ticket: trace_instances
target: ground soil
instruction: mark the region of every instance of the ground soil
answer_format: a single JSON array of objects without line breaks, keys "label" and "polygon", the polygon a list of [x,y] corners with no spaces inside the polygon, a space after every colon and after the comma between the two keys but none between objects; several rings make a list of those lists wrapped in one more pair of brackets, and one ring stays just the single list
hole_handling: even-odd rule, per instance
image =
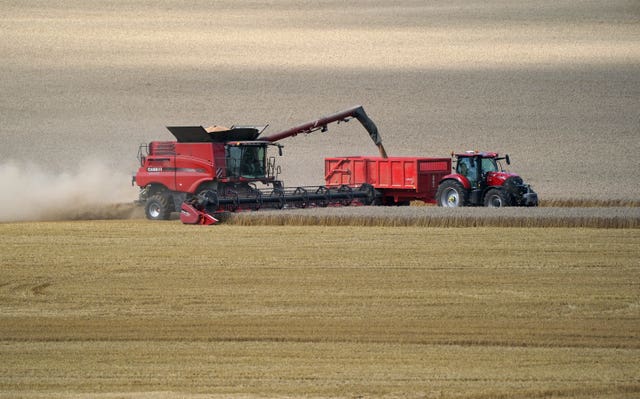
[{"label": "ground soil", "polygon": [[[519,172],[544,198],[637,199],[640,193],[635,174],[640,143],[640,7],[636,1],[601,1],[486,2],[354,1],[200,2],[186,6],[181,2],[165,1],[160,6],[138,2],[126,4],[68,0],[60,2],[4,2],[1,6],[0,72],[1,161],[31,162],[43,170],[77,174],[83,160],[98,160],[108,176],[119,175],[125,188],[138,164],[135,157],[138,143],[172,138],[164,125],[195,125],[270,124],[267,134],[361,103],[378,125],[389,155],[447,156],[451,151],[490,150],[512,155],[512,170]],[[281,177],[291,185],[323,183],[323,157],[343,155],[377,155],[377,150],[362,128],[353,123],[332,127],[328,133],[287,139]]]}]

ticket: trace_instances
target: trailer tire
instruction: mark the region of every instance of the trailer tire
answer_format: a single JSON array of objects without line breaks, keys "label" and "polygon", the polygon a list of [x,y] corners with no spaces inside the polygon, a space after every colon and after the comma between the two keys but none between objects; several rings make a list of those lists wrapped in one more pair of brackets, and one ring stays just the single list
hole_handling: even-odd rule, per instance
[{"label": "trailer tire", "polygon": [[511,205],[510,195],[502,189],[498,189],[494,188],[489,190],[485,196],[484,203],[485,207],[505,207]]},{"label": "trailer tire", "polygon": [[145,212],[147,219],[152,220],[168,220],[170,216],[171,212],[171,207],[170,200],[167,196],[160,194],[156,194],[147,199],[145,207]]},{"label": "trailer tire", "polygon": [[439,185],[436,195],[436,199],[438,206],[445,207],[464,207],[467,201],[467,192],[461,184],[454,180],[447,180]]}]

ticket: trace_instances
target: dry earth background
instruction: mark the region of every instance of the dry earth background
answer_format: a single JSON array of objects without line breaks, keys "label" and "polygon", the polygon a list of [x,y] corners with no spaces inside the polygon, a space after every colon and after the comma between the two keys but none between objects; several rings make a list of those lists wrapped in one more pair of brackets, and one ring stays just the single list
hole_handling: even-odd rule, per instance
[{"label": "dry earth background", "polygon": [[[86,187],[93,197],[133,198],[136,191],[128,187],[138,144],[155,139],[172,139],[163,126],[179,124],[270,124],[269,133],[361,103],[380,129],[390,155],[444,156],[454,150],[493,150],[512,155],[514,169],[532,183],[542,198],[637,199],[640,193],[637,176],[640,128],[640,4],[636,1],[432,1],[237,1],[155,2],[47,1],[3,1],[0,7],[0,94],[0,149],[4,202],[41,198],[39,190],[52,184]],[[285,140],[285,157],[280,158],[285,182],[292,184],[322,184],[322,160],[325,156],[378,154],[365,132],[355,123],[333,127],[328,133]],[[69,179],[59,183],[61,172]]]},{"label": "dry earth background", "polygon": [[[241,397],[271,396],[508,397],[634,397],[638,387],[638,229],[455,229],[335,227],[220,226],[204,231],[175,222],[155,223],[137,220],[0,224],[0,397],[115,397],[173,397],[211,393]],[[543,199],[588,199],[638,201],[640,133],[640,4],[636,1],[277,1],[113,2],[67,1],[0,1],[0,222],[73,216],[67,205],[103,209],[105,204],[131,201],[137,193],[130,185],[138,144],[172,137],[163,126],[183,124],[270,124],[269,133],[360,103],[377,123],[389,155],[443,156],[454,150],[493,150],[512,155],[514,169],[533,185]],[[359,124],[333,126],[328,133],[286,139],[282,178],[289,184],[321,184],[324,156],[378,154]],[[558,220],[587,220],[595,226],[638,227],[639,207],[631,208],[557,211]],[[473,263],[476,253],[487,258],[503,245],[505,249],[493,263]],[[386,209],[391,218],[412,218],[407,209]],[[464,216],[485,217],[490,209],[455,214]],[[553,211],[531,210],[538,223]],[[509,218],[517,209],[487,218]],[[355,211],[369,219],[371,208]]]}]

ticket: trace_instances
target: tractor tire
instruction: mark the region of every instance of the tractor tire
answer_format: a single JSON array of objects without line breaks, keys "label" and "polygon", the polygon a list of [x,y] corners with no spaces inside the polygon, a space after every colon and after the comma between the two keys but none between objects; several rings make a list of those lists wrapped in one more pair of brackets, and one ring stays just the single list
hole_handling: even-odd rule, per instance
[{"label": "tractor tire", "polygon": [[171,212],[171,207],[170,200],[167,196],[160,194],[155,194],[147,200],[145,208],[145,212],[147,219],[152,220],[169,220]]},{"label": "tractor tire", "polygon": [[439,185],[436,195],[436,199],[438,206],[445,207],[462,207],[466,205],[468,193],[459,182],[452,180],[448,180]]},{"label": "tractor tire", "polygon": [[511,206],[511,199],[509,194],[503,190],[494,188],[489,190],[485,196],[484,203],[485,207],[502,207]]}]

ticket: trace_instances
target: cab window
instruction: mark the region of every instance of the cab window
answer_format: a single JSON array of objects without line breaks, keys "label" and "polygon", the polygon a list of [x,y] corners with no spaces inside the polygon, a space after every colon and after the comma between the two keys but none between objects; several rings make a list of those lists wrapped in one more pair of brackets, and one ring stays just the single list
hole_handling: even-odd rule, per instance
[{"label": "cab window", "polygon": [[483,173],[492,172],[497,172],[498,168],[495,159],[491,158],[483,158],[482,161],[482,171]]},{"label": "cab window", "polygon": [[241,166],[242,176],[253,178],[264,177],[265,173],[265,161],[265,151],[264,147],[251,146],[243,148],[242,159],[242,164]]},{"label": "cab window", "polygon": [[236,177],[240,177],[240,168],[242,157],[242,148],[237,146],[227,146],[226,149],[227,176]]},{"label": "cab window", "polygon": [[476,177],[476,170],[474,164],[473,159],[469,157],[462,157],[458,159],[456,169],[457,173],[461,174],[471,181],[475,181]]}]

